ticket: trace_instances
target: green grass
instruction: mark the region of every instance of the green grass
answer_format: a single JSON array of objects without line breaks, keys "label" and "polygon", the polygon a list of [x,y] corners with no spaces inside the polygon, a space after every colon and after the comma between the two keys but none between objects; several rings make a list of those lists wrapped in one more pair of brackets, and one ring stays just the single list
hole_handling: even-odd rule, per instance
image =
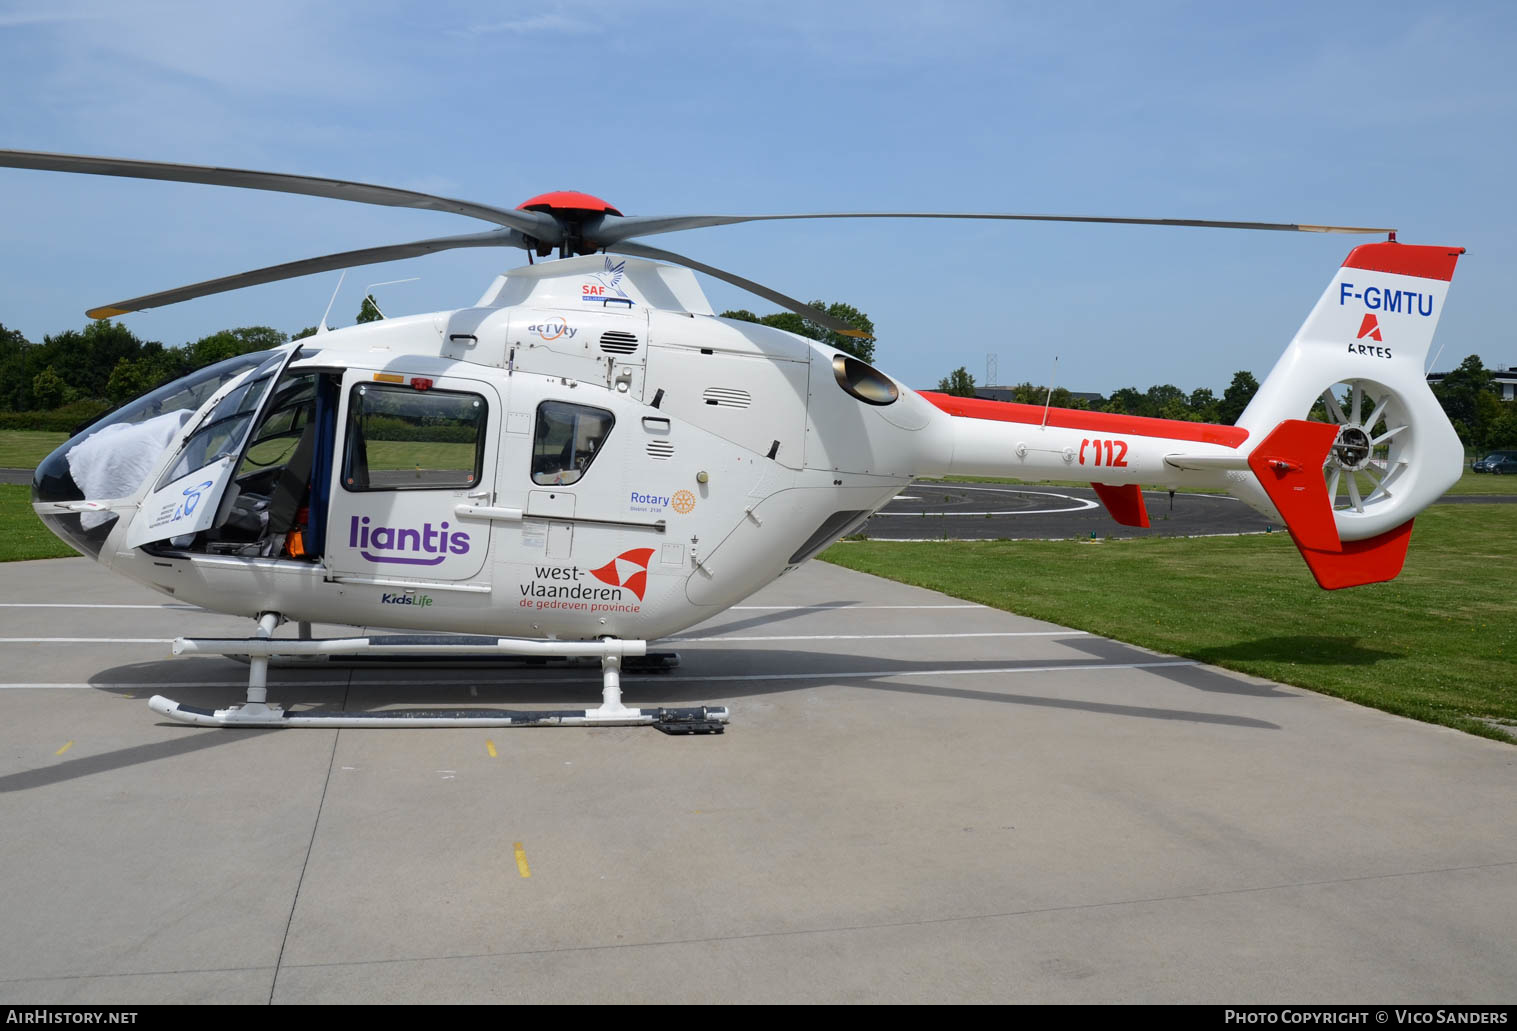
[{"label": "green grass", "polygon": [[68,438],[68,434],[62,432],[9,430],[0,432],[0,468],[33,469],[49,454]]},{"label": "green grass", "polygon": [[1393,582],[1333,592],[1318,589],[1286,533],[1225,538],[1156,538],[1099,541],[894,543],[869,541],[840,543],[823,554],[827,561],[1017,613],[1317,691],[1402,715],[1508,741],[1482,718],[1517,725],[1517,690],[1511,673],[1517,656],[1517,594],[1511,588],[1517,533],[1517,506],[1445,506],[1434,506],[1417,518],[1405,571]]},{"label": "green grass", "polygon": [[1466,467],[1460,479],[1445,493],[1453,495],[1506,494],[1517,494],[1517,478],[1492,474],[1476,474]]},{"label": "green grass", "polygon": [[[408,469],[426,470],[473,469],[476,450],[474,443],[383,441],[370,441],[367,446],[369,469],[374,470],[395,470]],[[1513,481],[1513,488],[1517,491],[1517,481]]]},{"label": "green grass", "polygon": [[[367,447],[368,466],[371,471],[401,471],[472,470],[476,454],[474,443],[390,441],[369,441]],[[285,436],[258,443],[249,449],[247,459],[254,466],[267,466],[281,464],[288,461],[298,442],[298,436]],[[252,471],[250,465],[244,465],[238,475]]]},{"label": "green grass", "polygon": [[77,554],[45,528],[31,508],[30,488],[23,485],[0,485],[0,562],[73,556]]}]

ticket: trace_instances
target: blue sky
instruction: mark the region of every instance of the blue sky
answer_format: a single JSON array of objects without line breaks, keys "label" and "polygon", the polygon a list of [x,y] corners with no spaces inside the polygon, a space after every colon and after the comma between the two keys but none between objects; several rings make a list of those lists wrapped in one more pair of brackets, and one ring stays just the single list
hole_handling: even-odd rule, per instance
[{"label": "blue sky", "polygon": [[[1051,212],[1397,226],[1402,242],[1467,246],[1440,330],[1441,368],[1477,352],[1490,364],[1517,364],[1505,301],[1517,276],[1513,191],[1517,85],[1517,7],[1499,3],[1065,4],[828,2],[747,4],[512,2],[194,4],[81,0],[0,0],[0,60],[8,103],[0,106],[0,146],[266,169],[382,183],[509,206],[547,189],[585,189],[631,214],[876,210]],[[986,353],[996,353],[1002,382],[1045,381],[1057,354],[1059,386],[1100,391],[1165,382],[1220,391],[1238,368],[1266,373],[1355,240],[1341,236],[1047,224],[842,222],[757,224],[698,230],[650,240],[806,299],[844,300],[871,314],[878,331],[877,364],[916,386],[929,386],[961,364],[983,382]],[[0,322],[33,338],[84,324],[84,308],[188,282],[323,253],[487,228],[463,217],[208,187],[0,169]],[[225,327],[268,323],[289,332],[318,320],[338,279],[334,272],[126,317],[138,335],[176,345]],[[377,293],[391,314],[465,307],[521,252],[472,250],[350,271],[332,322],[351,321],[366,283],[420,276]],[[760,300],[705,280],[715,306],[771,310]]]}]

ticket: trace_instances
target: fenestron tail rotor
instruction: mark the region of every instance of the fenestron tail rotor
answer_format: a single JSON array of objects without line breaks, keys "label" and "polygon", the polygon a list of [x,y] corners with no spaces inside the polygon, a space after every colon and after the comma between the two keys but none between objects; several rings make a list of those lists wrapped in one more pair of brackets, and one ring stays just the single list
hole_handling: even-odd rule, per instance
[{"label": "fenestron tail rotor", "polygon": [[718,215],[627,216],[598,197],[572,191],[547,192],[510,209],[390,187],[343,180],[249,170],[128,159],[0,149],[0,166],[254,189],[464,215],[502,227],[492,231],[360,249],[300,260],[180,287],[89,309],[89,318],[109,317],[241,288],[322,272],[412,257],[443,250],[468,247],[518,247],[545,257],[557,249],[562,258],[608,250],[682,265],[739,287],[832,330],[854,336],[865,336],[860,330],[774,289],[676,253],[636,243],[634,238],[685,230],[761,221],[840,219],[988,220],[1138,225],[1298,232],[1395,235],[1389,228],[1219,220],[1009,213],[927,212],[855,212]]}]

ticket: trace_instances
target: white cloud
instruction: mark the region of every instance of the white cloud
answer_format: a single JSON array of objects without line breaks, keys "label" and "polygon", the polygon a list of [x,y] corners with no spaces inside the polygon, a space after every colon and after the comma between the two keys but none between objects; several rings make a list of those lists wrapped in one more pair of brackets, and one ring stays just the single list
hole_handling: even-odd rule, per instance
[{"label": "white cloud", "polygon": [[569,34],[582,34],[596,31],[597,26],[583,18],[556,13],[537,14],[522,18],[472,25],[465,29],[455,31],[462,35],[510,34],[517,35],[564,33]]}]

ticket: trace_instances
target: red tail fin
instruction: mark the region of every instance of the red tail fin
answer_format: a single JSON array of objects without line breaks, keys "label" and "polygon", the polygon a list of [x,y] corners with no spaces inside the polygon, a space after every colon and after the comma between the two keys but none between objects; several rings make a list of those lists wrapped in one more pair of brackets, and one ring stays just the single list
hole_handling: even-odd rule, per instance
[{"label": "red tail fin", "polygon": [[1300,547],[1338,553],[1341,546],[1322,470],[1337,433],[1337,427],[1331,424],[1285,419],[1249,454],[1248,463]]},{"label": "red tail fin", "polygon": [[1247,462],[1284,520],[1292,538],[1321,588],[1332,590],[1389,580],[1401,573],[1412,529],[1412,520],[1374,537],[1346,542],[1340,539],[1321,470],[1338,432],[1336,425],[1287,419],[1279,424],[1250,455]]},{"label": "red tail fin", "polygon": [[1115,522],[1121,525],[1149,528],[1150,524],[1140,486],[1136,484],[1120,485],[1110,485],[1092,482],[1091,485]]},{"label": "red tail fin", "polygon": [[1320,587],[1333,590],[1394,579],[1402,571],[1414,521],[1409,520],[1400,526],[1377,536],[1361,540],[1342,542],[1341,551],[1324,551],[1308,548],[1296,539],[1297,546]]}]

